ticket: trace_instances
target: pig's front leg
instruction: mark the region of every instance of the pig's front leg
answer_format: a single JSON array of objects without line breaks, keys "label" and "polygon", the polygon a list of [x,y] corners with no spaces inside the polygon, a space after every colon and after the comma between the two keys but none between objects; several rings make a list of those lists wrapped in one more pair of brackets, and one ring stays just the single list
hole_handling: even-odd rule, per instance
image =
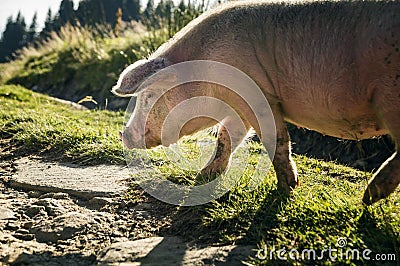
[{"label": "pig's front leg", "polygon": [[289,134],[279,105],[271,106],[274,116],[276,127],[276,150],[275,155],[273,160],[273,164],[276,174],[278,181],[278,188],[290,193],[290,191],[298,185],[297,173],[296,166],[292,158],[291,153],[291,148]]},{"label": "pig's front leg", "polygon": [[220,174],[225,170],[229,162],[232,150],[232,147],[229,134],[227,129],[224,125],[220,125],[218,132],[216,147],[215,156],[211,162],[207,166],[201,170],[200,175],[205,176]]}]

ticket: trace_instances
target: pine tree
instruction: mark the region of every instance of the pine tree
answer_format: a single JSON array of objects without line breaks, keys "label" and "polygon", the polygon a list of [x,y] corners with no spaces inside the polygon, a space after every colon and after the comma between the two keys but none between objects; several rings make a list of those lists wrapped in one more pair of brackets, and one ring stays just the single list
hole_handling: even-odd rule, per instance
[{"label": "pine tree", "polygon": [[106,18],[105,22],[109,23],[110,24],[114,27],[115,27],[116,19],[116,14],[118,10],[118,8],[122,8],[122,0],[120,5],[118,2],[118,0],[102,0],[103,2],[105,13]]},{"label": "pine tree", "polygon": [[55,29],[54,21],[51,9],[49,7],[45,21],[45,25],[40,34],[40,38],[42,39],[46,39],[46,38],[50,37],[50,33]]},{"label": "pine tree", "polygon": [[140,1],[138,0],[124,0],[123,3],[122,10],[123,8],[122,20],[127,21],[136,20],[137,22],[140,18]]},{"label": "pine tree", "polygon": [[156,22],[155,17],[154,0],[148,0],[146,7],[143,13],[142,20],[144,24],[145,24],[147,28],[154,27],[156,26],[155,23]]},{"label": "pine tree", "polygon": [[24,18],[19,11],[15,21],[13,21],[12,17],[9,17],[7,21],[6,27],[3,33],[1,41],[1,49],[2,54],[0,54],[0,61],[3,62],[7,61],[8,59],[12,59],[14,52],[22,48],[26,43],[27,39],[26,24]]},{"label": "pine tree", "polygon": [[30,25],[27,35],[27,42],[30,43],[34,43],[36,39],[37,35],[36,28],[37,30],[37,13],[36,11],[33,17],[32,22]]},{"label": "pine tree", "polygon": [[67,23],[74,24],[75,15],[73,5],[74,5],[72,1],[73,0],[62,0],[58,13],[59,15],[59,23],[61,27]]}]

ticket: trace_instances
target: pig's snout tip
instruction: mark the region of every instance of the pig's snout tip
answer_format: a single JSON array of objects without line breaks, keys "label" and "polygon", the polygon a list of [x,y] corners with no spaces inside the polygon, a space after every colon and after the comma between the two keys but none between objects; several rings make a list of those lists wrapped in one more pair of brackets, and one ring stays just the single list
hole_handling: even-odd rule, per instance
[{"label": "pig's snout tip", "polygon": [[132,148],[129,146],[131,146],[128,140],[127,140],[123,131],[119,131],[119,134],[120,138],[122,141],[125,147],[129,149]]}]

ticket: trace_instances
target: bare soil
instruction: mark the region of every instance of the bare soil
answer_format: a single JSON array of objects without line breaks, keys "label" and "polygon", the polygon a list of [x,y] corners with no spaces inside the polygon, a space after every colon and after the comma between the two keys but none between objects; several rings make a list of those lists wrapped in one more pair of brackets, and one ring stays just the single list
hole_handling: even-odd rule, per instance
[{"label": "bare soil", "polygon": [[182,232],[174,232],[172,224],[177,223],[174,219],[175,206],[166,205],[148,196],[140,188],[128,190],[135,201],[126,199],[127,187],[129,177],[127,169],[120,166],[83,166],[44,161],[39,158],[25,157],[18,160],[0,162],[0,265],[118,265],[122,264],[135,265],[242,265],[242,261],[255,252],[248,246],[225,246],[200,244],[194,239],[182,238]]}]

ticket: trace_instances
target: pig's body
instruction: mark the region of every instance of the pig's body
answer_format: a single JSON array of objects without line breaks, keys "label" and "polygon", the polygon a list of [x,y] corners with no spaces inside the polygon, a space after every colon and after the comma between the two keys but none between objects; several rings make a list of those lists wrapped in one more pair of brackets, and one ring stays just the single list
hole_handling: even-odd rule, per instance
[{"label": "pig's body", "polygon": [[[271,4],[246,1],[227,5],[203,15],[191,23],[171,40],[158,49],[143,65],[137,65],[122,75],[114,91],[119,94],[131,94],[136,86],[146,77],[169,65],[190,60],[212,60],[226,63],[243,71],[259,85],[271,106],[277,126],[277,145],[274,163],[279,186],[288,190],[297,184],[296,170],[290,156],[289,138],[284,121],[315,130],[324,134],[347,139],[363,139],[390,133],[398,148],[400,140],[400,2],[352,2],[310,3],[293,5]],[[400,182],[400,156],[396,153],[377,172],[368,187],[363,202],[371,203],[390,194]],[[222,89],[204,86],[204,90],[179,89],[174,91],[180,100],[201,94],[221,98],[237,107],[248,128],[253,127],[260,133],[252,115],[242,102]],[[205,172],[220,171],[226,167],[230,154],[229,148],[207,168]],[[212,123],[203,119],[187,127],[183,135],[192,133]],[[218,142],[226,145],[226,134],[222,126]],[[160,132],[154,132],[152,139],[157,140]]]}]

